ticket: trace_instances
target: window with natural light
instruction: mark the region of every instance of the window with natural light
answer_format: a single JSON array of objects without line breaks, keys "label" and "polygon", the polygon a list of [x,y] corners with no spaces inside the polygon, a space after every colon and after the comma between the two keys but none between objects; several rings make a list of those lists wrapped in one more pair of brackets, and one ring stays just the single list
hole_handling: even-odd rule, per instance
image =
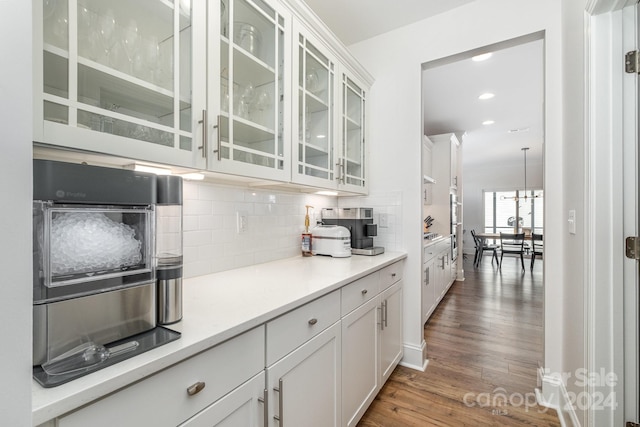
[{"label": "window with natural light", "polygon": [[520,230],[529,229],[533,232],[543,235],[543,190],[517,190],[515,191],[502,191],[496,192],[484,191],[484,232],[489,233],[510,232],[514,232],[516,227]]}]

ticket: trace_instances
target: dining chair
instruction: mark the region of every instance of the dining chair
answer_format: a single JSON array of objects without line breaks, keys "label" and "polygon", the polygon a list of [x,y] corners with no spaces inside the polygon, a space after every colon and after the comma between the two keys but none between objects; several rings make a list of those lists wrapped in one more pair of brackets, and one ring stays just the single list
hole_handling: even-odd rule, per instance
[{"label": "dining chair", "polygon": [[500,243],[501,255],[500,259],[499,268],[501,270],[502,261],[505,253],[510,254],[519,254],[521,262],[522,269],[524,272],[524,233],[510,234],[512,233],[504,233],[500,232]]},{"label": "dining chair", "polygon": [[487,244],[485,239],[477,237],[474,229],[472,229],[471,234],[474,240],[475,248],[474,267],[478,267],[481,261],[482,256],[484,255],[484,251],[492,251],[492,257],[491,261],[493,266],[494,257],[499,266],[497,254],[498,245],[492,244]]},{"label": "dining chair", "polygon": [[543,234],[538,234],[532,233],[531,238],[532,247],[531,256],[531,262],[530,269],[533,269],[535,258],[539,255],[542,259],[544,250]]}]

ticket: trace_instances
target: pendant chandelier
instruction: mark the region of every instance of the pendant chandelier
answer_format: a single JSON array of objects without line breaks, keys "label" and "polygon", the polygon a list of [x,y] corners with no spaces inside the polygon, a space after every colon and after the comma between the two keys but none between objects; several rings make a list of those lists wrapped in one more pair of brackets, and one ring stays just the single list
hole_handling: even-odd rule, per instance
[{"label": "pendant chandelier", "polygon": [[502,197],[502,199],[508,199],[518,201],[522,200],[525,202],[530,198],[539,198],[542,196],[538,194],[528,195],[527,190],[527,152],[529,149],[529,147],[524,147],[520,149],[523,151],[524,155],[524,196],[519,196],[520,192],[516,192],[516,195],[511,197]]}]

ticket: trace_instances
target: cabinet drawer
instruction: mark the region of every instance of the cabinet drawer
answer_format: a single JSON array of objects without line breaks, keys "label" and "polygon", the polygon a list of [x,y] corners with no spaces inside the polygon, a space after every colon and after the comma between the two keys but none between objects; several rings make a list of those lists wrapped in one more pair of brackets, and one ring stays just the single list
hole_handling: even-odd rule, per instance
[{"label": "cabinet drawer", "polygon": [[[259,327],[196,355],[169,368],[78,410],[60,418],[57,423],[59,427],[139,426],[148,425],[177,425],[189,418],[226,394],[264,369],[263,351],[264,347],[264,327]],[[186,390],[199,382],[204,383],[204,388],[196,394],[190,395]]]},{"label": "cabinet drawer", "polygon": [[359,279],[343,287],[341,291],[341,314],[344,316],[353,310],[377,295],[379,292],[379,271]]},{"label": "cabinet drawer", "polygon": [[340,289],[302,306],[267,323],[266,328],[266,364],[269,366],[337,321],[340,317]]},{"label": "cabinet drawer", "polygon": [[403,261],[400,261],[383,268],[380,271],[380,291],[384,290],[394,283],[402,279],[403,267]]}]

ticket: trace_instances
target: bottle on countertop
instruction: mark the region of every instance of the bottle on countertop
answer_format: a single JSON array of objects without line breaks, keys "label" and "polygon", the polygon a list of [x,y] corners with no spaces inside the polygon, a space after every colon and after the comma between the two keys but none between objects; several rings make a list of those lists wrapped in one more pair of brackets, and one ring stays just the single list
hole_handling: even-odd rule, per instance
[{"label": "bottle on countertop", "polygon": [[301,246],[302,256],[312,256],[312,235],[309,231],[310,220],[309,215],[309,208],[314,208],[311,206],[306,204],[305,226],[305,230],[303,234],[302,232],[301,239]]}]

